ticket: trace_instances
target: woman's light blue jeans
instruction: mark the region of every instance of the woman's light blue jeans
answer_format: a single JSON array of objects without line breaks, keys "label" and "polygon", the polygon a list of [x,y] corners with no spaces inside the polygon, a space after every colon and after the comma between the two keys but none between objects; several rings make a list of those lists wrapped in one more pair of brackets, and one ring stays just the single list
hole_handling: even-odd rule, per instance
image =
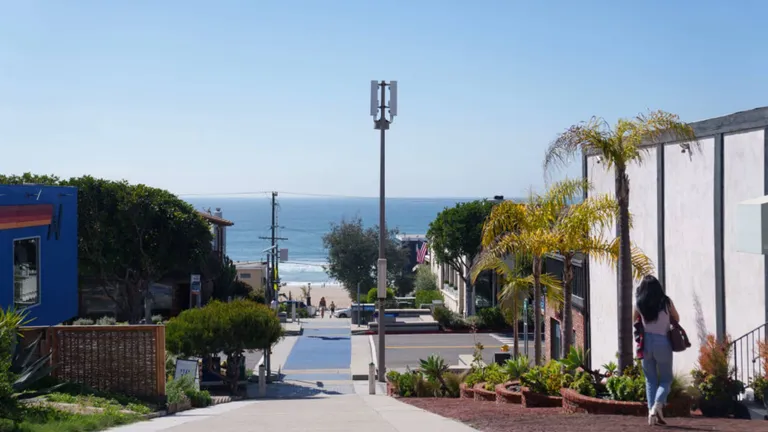
[{"label": "woman's light blue jeans", "polygon": [[652,333],[645,333],[643,340],[644,345],[643,350],[644,357],[642,361],[642,365],[646,382],[646,393],[648,406],[650,410],[655,403],[666,404],[668,396],[670,392],[673,379],[673,351],[667,335],[656,334]]}]

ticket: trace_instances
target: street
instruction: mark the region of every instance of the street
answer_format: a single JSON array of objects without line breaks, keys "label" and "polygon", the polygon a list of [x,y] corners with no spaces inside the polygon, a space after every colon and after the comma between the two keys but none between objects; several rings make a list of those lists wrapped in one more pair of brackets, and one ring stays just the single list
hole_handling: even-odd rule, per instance
[{"label": "street", "polygon": [[[512,346],[511,338],[501,337],[497,338],[487,333],[472,333],[447,334],[420,334],[386,335],[386,362],[388,370],[404,371],[406,367],[415,368],[419,366],[420,359],[425,359],[432,354],[440,355],[449,366],[458,364],[459,355],[473,355],[475,344],[479,342],[484,345],[483,360],[489,365],[493,360],[493,353],[499,351],[501,346],[505,343]],[[378,338],[374,335],[372,339],[378,353]],[[520,350],[524,353],[524,343],[520,340]],[[530,342],[530,349],[532,354],[533,344]]]}]

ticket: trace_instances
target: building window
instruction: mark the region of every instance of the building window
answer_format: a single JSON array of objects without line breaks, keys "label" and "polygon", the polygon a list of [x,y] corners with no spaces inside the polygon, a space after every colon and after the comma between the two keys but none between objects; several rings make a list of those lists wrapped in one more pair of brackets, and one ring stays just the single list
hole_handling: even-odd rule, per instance
[{"label": "building window", "polygon": [[41,292],[40,275],[39,271],[40,265],[40,237],[14,240],[13,244],[14,260],[14,303],[17,308],[22,308],[32,306],[40,303]]},{"label": "building window", "polygon": [[251,273],[240,273],[240,278],[243,279],[250,279],[251,277]]}]

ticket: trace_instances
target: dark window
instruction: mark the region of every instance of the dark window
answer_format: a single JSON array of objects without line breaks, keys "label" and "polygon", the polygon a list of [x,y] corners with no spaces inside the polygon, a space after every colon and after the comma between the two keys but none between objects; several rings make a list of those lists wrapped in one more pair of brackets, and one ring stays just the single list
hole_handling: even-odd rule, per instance
[{"label": "dark window", "polygon": [[251,278],[251,274],[249,273],[240,273],[240,278],[245,279],[249,279]]},{"label": "dark window", "polygon": [[39,248],[40,242],[40,237],[14,240],[13,244],[14,260],[14,303],[17,308],[22,308],[32,306],[40,303],[41,294],[40,273],[40,252]]},{"label": "dark window", "polygon": [[[572,260],[574,276],[571,284],[574,300],[574,304],[579,307],[583,305],[583,301],[586,295],[586,276],[583,267],[583,260]],[[545,257],[544,267],[544,271],[552,275],[562,282],[562,279],[564,264],[562,257],[558,255],[549,255]]]}]

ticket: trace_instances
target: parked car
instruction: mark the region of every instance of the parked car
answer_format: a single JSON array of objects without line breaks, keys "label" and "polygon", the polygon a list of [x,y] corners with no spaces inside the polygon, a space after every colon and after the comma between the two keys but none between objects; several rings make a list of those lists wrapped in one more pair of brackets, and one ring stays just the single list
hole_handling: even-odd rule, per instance
[{"label": "parked car", "polygon": [[337,318],[351,318],[351,308],[343,308],[345,309],[340,309],[335,311],[334,316]]},{"label": "parked car", "polygon": [[286,309],[289,313],[292,307],[292,304],[296,304],[296,309],[298,310],[307,308],[307,306],[304,302],[300,301],[292,300],[288,300],[290,301],[281,301],[280,304],[281,308],[284,304]]}]

